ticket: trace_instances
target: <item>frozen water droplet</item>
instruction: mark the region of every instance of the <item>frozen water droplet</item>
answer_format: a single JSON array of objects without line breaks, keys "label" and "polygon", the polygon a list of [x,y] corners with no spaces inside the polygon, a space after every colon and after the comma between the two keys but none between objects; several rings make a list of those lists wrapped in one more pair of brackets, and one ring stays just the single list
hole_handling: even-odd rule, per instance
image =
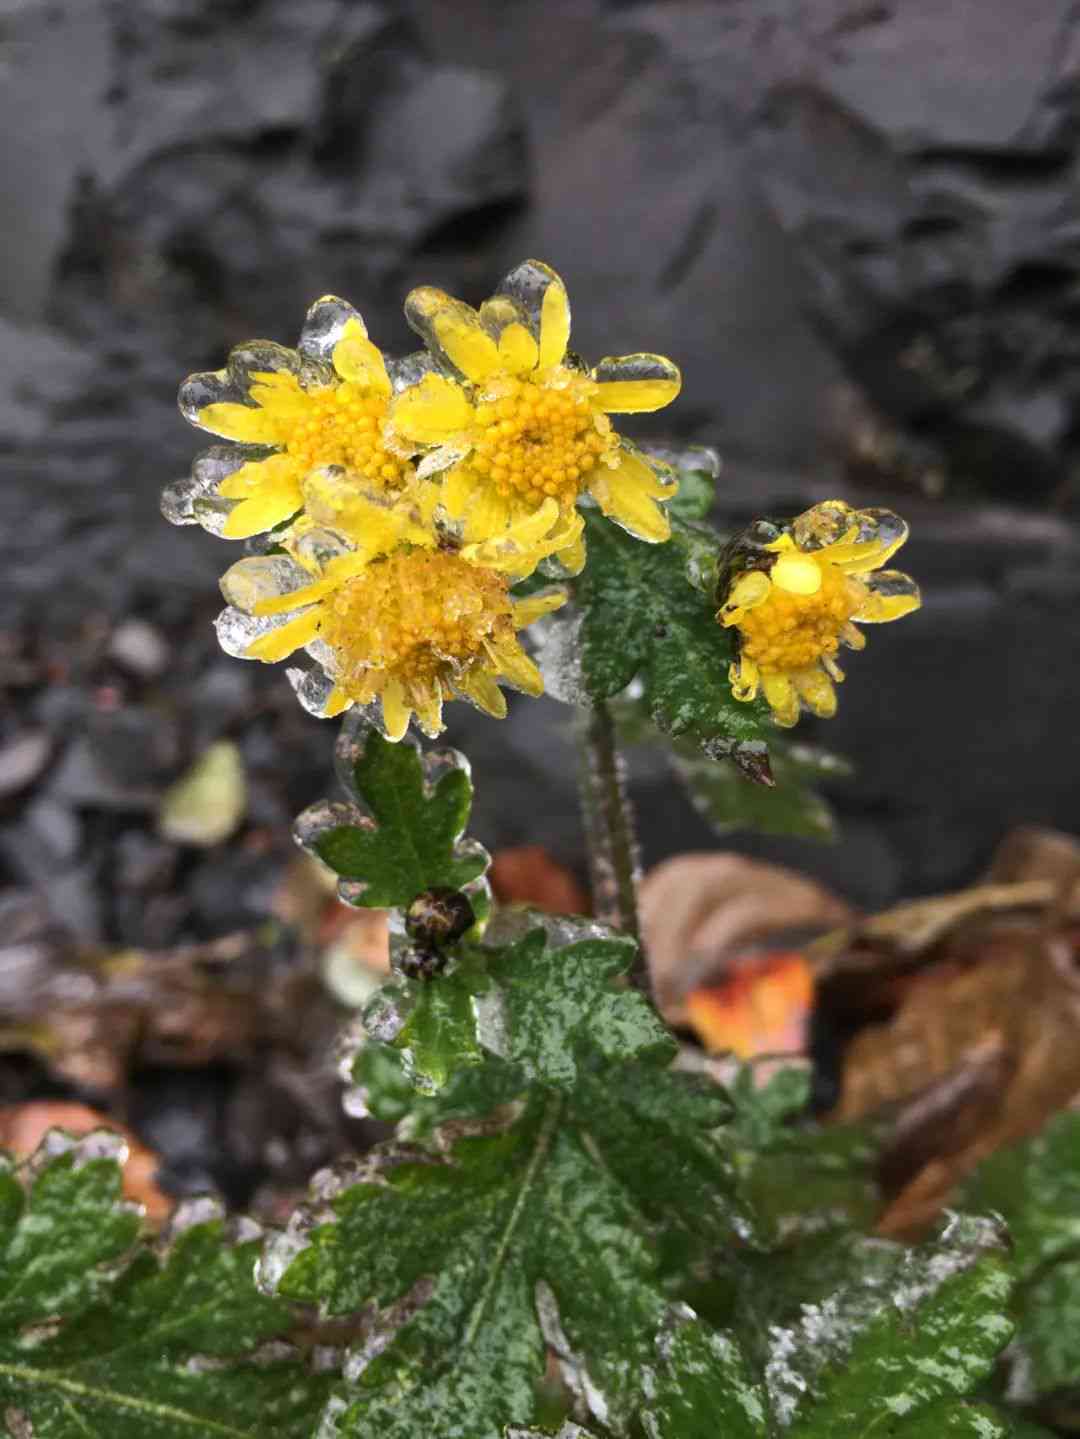
[{"label": "frozen water droplet", "polygon": [[530,629],[529,633],[547,693],[561,702],[577,706],[588,706],[590,702],[582,671],[580,635],[582,616],[571,608],[538,619]]},{"label": "frozen water droplet", "polygon": [[301,706],[309,713],[318,718],[326,718],[326,707],[335,687],[335,680],[322,666],[317,665],[307,670],[296,667],[286,669],[286,676]]},{"label": "frozen water droplet", "polygon": [[182,1234],[195,1227],[225,1219],[226,1211],[221,1201],[212,1196],[205,1195],[191,1198],[181,1202],[170,1220],[165,1237],[167,1242],[171,1242]]},{"label": "frozen water droplet", "polygon": [[219,643],[226,654],[236,658],[249,659],[248,649],[255,640],[288,622],[290,616],[253,616],[231,606],[221,612],[215,621],[215,627]]},{"label": "frozen water droplet", "polygon": [[282,555],[247,556],[232,565],[220,579],[221,592],[228,603],[250,614],[259,603],[291,594],[309,583],[310,575],[290,557]]},{"label": "frozen water droplet", "polygon": [[293,831],[294,838],[301,847],[313,849],[320,837],[325,833],[346,826],[361,828],[369,832],[375,829],[373,821],[361,815],[355,806],[344,802],[322,800],[308,807],[295,821]]},{"label": "frozen water droplet", "polygon": [[419,383],[426,375],[438,372],[438,366],[433,356],[426,350],[420,350],[399,358],[387,358],[387,367],[394,392],[398,393]]},{"label": "frozen water droplet", "polygon": [[333,350],[342,338],[349,321],[357,320],[363,328],[363,322],[359,314],[349,302],[336,296],[329,295],[321,298],[311,305],[305,318],[298,345],[298,352],[307,359],[328,365],[332,362]]},{"label": "frozen water droplet", "polygon": [[363,1012],[363,1023],[365,1030],[371,1039],[385,1043],[392,1043],[402,1029],[415,1002],[415,996],[402,985],[385,985],[373,998]]},{"label": "frozen water droplet", "polygon": [[676,470],[689,470],[703,472],[715,480],[721,474],[722,464],[718,451],[710,446],[664,442],[649,442],[641,444],[640,448],[650,460],[657,460]]}]

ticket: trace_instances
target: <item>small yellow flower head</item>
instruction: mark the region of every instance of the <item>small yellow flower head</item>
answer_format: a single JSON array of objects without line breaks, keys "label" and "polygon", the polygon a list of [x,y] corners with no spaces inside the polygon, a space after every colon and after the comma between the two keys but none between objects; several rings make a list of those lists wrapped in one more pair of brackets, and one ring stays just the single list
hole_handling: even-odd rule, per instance
[{"label": "small yellow flower head", "polygon": [[729,548],[723,576],[719,622],[738,629],[738,659],[730,668],[734,698],[749,702],[761,689],[778,725],[794,726],[803,706],[823,718],[835,714],[837,700],[834,685],[845,677],[834,657],[841,644],[858,651],[866,642],[855,623],[892,621],[920,607],[919,587],[908,575],[880,567],[906,540],[909,528],[895,513],[881,509],[856,510],[839,500],[821,502],[784,527],[760,520]]},{"label": "small yellow flower head", "polygon": [[516,632],[565,602],[565,593],[555,590],[518,601],[510,595],[510,576],[503,570],[469,561],[463,554],[436,548],[430,533],[411,531],[411,521],[399,518],[399,533],[413,538],[390,549],[392,521],[386,521],[384,551],[352,549],[334,532],[301,525],[288,543],[292,556],[258,556],[239,561],[223,576],[222,589],[231,606],[219,619],[218,633],[226,650],[246,658],[275,662],[304,647],[318,661],[325,683],[314,683],[302,670],[289,672],[301,700],[316,713],[327,716],[378,701],[382,728],[388,739],[401,739],[414,713],[421,729],[431,737],[443,730],[442,707],[447,699],[464,698],[495,718],[505,716],[506,704],[499,681],[536,696],[544,690],[540,674],[519,643]]},{"label": "small yellow flower head", "polygon": [[226,370],[191,376],[180,388],[181,413],[194,425],[237,443],[212,449],[199,458],[182,494],[166,495],[166,514],[181,522],[195,518],[226,538],[243,538],[272,529],[302,509],[306,476],[318,468],[336,467],[368,488],[398,495],[414,478],[414,465],[385,443],[385,425],[392,386],[382,354],[369,339],[361,317],[347,302],[328,295],[310,308],[297,350],[258,340],[232,350]]},{"label": "small yellow flower head", "polygon": [[[565,287],[555,271],[537,261],[526,261],[505,278],[497,293],[476,310],[429,286],[412,291],[406,302],[406,319],[426,342],[432,359],[392,401],[390,424],[404,454],[426,449],[420,475],[442,475],[439,502],[469,543],[491,541],[551,500],[566,514],[584,492],[591,495],[605,513],[639,538],[655,543],[668,539],[671,527],[660,502],[671,497],[676,485],[666,468],[649,460],[614,432],[608,413],[657,410],[674,400],[681,387],[681,374],[671,361],[648,353],[605,359],[589,372],[567,353],[571,316]],[[574,573],[585,559],[579,542],[559,553],[563,564]]]}]

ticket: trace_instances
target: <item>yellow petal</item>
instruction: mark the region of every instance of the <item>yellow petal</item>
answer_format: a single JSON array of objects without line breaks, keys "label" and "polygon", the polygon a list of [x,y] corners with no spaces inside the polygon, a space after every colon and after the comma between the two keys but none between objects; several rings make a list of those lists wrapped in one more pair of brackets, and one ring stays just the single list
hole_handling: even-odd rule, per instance
[{"label": "yellow petal", "polygon": [[388,739],[395,742],[402,739],[408,727],[411,711],[405,700],[404,690],[400,680],[391,678],[386,681],[381,694],[381,704],[384,730]]},{"label": "yellow petal", "polygon": [[681,373],[676,365],[665,357],[643,353],[617,357],[604,358],[592,371],[592,377],[598,386],[597,400],[603,410],[610,413],[652,412],[666,406],[678,396],[682,385]]},{"label": "yellow petal", "polygon": [[567,602],[568,596],[564,590],[551,590],[513,601],[512,607],[514,627],[518,630],[526,627],[542,616],[559,608]]},{"label": "yellow petal", "polygon": [[790,551],[780,555],[774,563],[769,574],[770,582],[780,589],[792,594],[807,596],[815,594],[820,590],[822,581],[821,567],[812,556],[801,554],[797,551]]},{"label": "yellow petal", "polygon": [[402,392],[392,404],[390,418],[391,427],[409,439],[424,444],[439,444],[459,433],[469,425],[473,415],[472,407],[460,385],[443,376],[428,374],[416,385]]},{"label": "yellow petal", "polygon": [[485,671],[477,667],[471,670],[455,682],[457,689],[489,716],[500,719],[505,718],[507,711],[506,698],[495,679]]},{"label": "yellow petal", "polygon": [[801,699],[817,717],[828,718],[835,715],[837,707],[837,696],[829,676],[816,666],[799,671],[793,677],[796,688]]},{"label": "yellow petal", "polygon": [[791,727],[797,723],[800,709],[798,696],[791,680],[787,675],[775,672],[766,672],[762,677],[762,686],[765,698],[771,708],[775,722],[783,727]]},{"label": "yellow petal", "polygon": [[757,665],[749,656],[742,654],[738,661],[730,666],[728,674],[733,696],[737,701],[753,701],[757,695],[760,677]]},{"label": "yellow petal", "polygon": [[273,484],[257,494],[240,502],[230,513],[221,531],[223,537],[229,539],[242,539],[268,531],[289,518],[300,509],[302,502],[299,485],[293,476],[290,481]]},{"label": "yellow petal", "polygon": [[918,585],[910,576],[898,571],[878,570],[861,581],[867,591],[866,598],[851,617],[859,623],[880,623],[893,621],[919,608],[921,604],[921,596]]},{"label": "yellow petal", "polygon": [[332,359],[335,370],[342,379],[386,395],[391,393],[391,385],[382,353],[368,338],[362,324],[356,319],[350,319],[345,326],[343,336],[334,347]]},{"label": "yellow petal", "polygon": [[[464,520],[464,537],[470,543],[478,543],[498,538],[504,535],[511,521],[511,504],[491,486],[480,483],[474,486],[467,503],[459,513]],[[454,513],[448,502],[447,509]]]},{"label": "yellow petal", "polygon": [[544,293],[541,304],[538,364],[540,368],[546,368],[560,364],[566,353],[569,341],[571,317],[567,293],[561,278],[551,269],[551,279]]},{"label": "yellow petal", "polygon": [[409,686],[407,693],[407,702],[414,710],[419,727],[428,738],[433,738],[443,731],[442,710],[443,698],[440,684],[437,679],[428,684],[416,682]]},{"label": "yellow petal", "polygon": [[584,568],[587,556],[585,541],[583,536],[579,535],[572,543],[556,552],[556,558],[569,578],[580,574]]},{"label": "yellow petal", "polygon": [[656,502],[658,495],[673,493],[662,484],[643,458],[630,450],[621,450],[617,467],[612,469],[602,464],[595,467],[588,480],[588,488],[605,514],[614,520],[636,537],[651,543],[665,542],[670,536],[670,522],[665,512]]},{"label": "yellow petal", "polygon": [[498,348],[501,367],[513,374],[520,374],[537,368],[539,353],[537,343],[524,324],[518,321],[507,326],[500,335]]},{"label": "yellow petal", "polygon": [[346,692],[339,686],[335,686],[328,697],[323,710],[323,717],[328,718],[334,717],[351,707],[353,702]]},{"label": "yellow petal", "polygon": [[536,698],[543,693],[543,681],[539,669],[515,640],[506,642],[496,650],[496,660],[500,676],[513,687]]},{"label": "yellow petal", "polygon": [[302,388],[296,374],[286,370],[252,371],[249,376],[250,384],[249,394],[252,400],[262,408],[283,420],[293,422],[304,414],[310,403],[309,393]]},{"label": "yellow petal", "polygon": [[418,287],[406,297],[405,312],[407,321],[421,336],[444,355],[469,381],[480,382],[499,368],[499,353],[495,342],[482,326],[476,312],[470,307],[433,287]]},{"label": "yellow petal", "polygon": [[864,650],[866,643],[866,638],[857,628],[854,624],[849,622],[840,631],[840,640],[846,647],[856,651]]},{"label": "yellow petal", "polygon": [[744,614],[764,601],[768,596],[772,587],[769,577],[762,571],[747,571],[738,576],[730,588],[729,595],[720,612],[721,623],[726,626],[737,624]]},{"label": "yellow petal", "polygon": [[321,617],[318,606],[314,606],[282,626],[270,631],[253,642],[246,651],[248,657],[270,663],[284,658],[311,641],[318,632]]},{"label": "yellow petal", "polygon": [[266,410],[232,402],[219,402],[207,406],[198,412],[198,425],[225,438],[246,443],[273,445],[281,443],[281,429],[279,421],[274,415]]}]

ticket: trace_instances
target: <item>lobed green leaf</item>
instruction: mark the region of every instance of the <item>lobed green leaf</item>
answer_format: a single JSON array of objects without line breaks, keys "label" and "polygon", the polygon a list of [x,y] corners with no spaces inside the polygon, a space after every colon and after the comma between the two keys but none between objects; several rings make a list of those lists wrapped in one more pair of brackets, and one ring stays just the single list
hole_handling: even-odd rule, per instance
[{"label": "lobed green leaf", "polygon": [[329,1394],[329,1378],[310,1373],[283,1339],[297,1322],[290,1306],[257,1292],[252,1274],[261,1247],[258,1232],[230,1243],[221,1219],[213,1215],[179,1230],[165,1255],[137,1243],[139,1216],[122,1201],[115,1140],[99,1134],[74,1143],[54,1133],[28,1169],[5,1169],[0,1184],[0,1410],[16,1435],[20,1424],[36,1439],[257,1439],[270,1432],[288,1439],[308,1439]]}]

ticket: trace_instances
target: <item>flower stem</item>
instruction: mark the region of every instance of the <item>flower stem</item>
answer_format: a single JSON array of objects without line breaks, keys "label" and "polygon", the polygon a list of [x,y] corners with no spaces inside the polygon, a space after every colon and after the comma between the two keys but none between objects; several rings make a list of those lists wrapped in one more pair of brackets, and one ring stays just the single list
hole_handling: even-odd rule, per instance
[{"label": "flower stem", "polygon": [[616,747],[614,722],[608,706],[601,702],[583,713],[580,734],[582,760],[580,786],[595,918],[638,941],[638,954],[630,978],[635,987],[648,995],[650,991],[647,963],[641,944],[637,899],[639,860],[632,807],[625,789],[625,765]]}]

